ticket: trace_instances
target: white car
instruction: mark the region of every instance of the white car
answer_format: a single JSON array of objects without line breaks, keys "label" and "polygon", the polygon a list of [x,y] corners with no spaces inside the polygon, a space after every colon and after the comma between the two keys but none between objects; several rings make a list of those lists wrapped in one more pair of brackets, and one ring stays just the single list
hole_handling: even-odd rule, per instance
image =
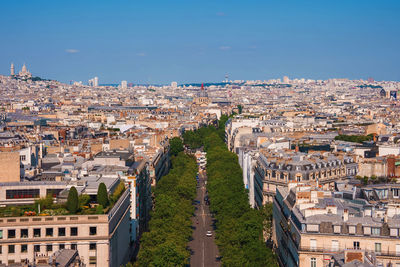
[{"label": "white car", "polygon": [[212,236],[212,232],[211,231],[207,231],[206,235],[207,237],[211,237]]}]

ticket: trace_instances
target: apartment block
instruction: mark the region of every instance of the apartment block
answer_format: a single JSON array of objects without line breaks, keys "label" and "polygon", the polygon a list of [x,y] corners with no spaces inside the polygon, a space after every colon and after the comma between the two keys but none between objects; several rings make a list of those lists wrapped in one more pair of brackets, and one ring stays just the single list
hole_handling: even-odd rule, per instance
[{"label": "apartment block", "polygon": [[0,182],[19,182],[20,180],[20,153],[18,152],[0,152]]},{"label": "apartment block", "polygon": [[286,187],[292,182],[305,182],[312,181],[317,182],[326,189],[332,189],[336,181],[343,178],[356,175],[358,171],[358,164],[354,161],[353,157],[338,153],[322,152],[303,153],[292,150],[260,150],[259,156],[256,163],[254,175],[255,183],[259,185],[256,189],[256,195],[262,196],[263,202],[257,204],[260,205],[269,202],[273,202],[274,197],[276,190],[279,186]]},{"label": "apartment block", "polygon": [[0,218],[0,260],[2,264],[20,263],[26,259],[30,262],[34,262],[35,258],[40,255],[52,255],[55,251],[65,249],[77,250],[82,261],[88,266],[119,266],[128,262],[130,255],[130,238],[128,233],[130,232],[130,193],[127,189],[117,202],[107,214],[91,215],[39,216],[3,217]]},{"label": "apartment block", "polygon": [[[287,187],[278,187],[276,193],[273,204],[273,236],[277,255],[281,266],[309,266],[313,267],[322,266],[400,266],[400,204],[398,196],[385,204],[381,203],[371,203],[362,197],[361,190],[355,189],[353,195],[345,195],[340,192],[335,192],[324,190],[317,186],[297,183]],[[345,263],[364,264],[366,265],[344,265]]]}]

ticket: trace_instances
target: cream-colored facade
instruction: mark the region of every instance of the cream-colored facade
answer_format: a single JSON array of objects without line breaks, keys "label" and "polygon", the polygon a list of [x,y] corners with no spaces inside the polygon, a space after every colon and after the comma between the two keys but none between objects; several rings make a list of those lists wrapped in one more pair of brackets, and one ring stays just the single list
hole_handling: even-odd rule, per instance
[{"label": "cream-colored facade", "polygon": [[20,156],[19,152],[0,152],[0,182],[19,182],[20,180]]},{"label": "cream-colored facade", "polygon": [[49,255],[60,249],[77,249],[81,258],[87,266],[119,266],[126,263],[129,259],[130,253],[130,211],[129,190],[126,190],[114,207],[110,210],[108,214],[100,215],[75,215],[59,216],[5,217],[0,218],[0,261],[4,264],[18,263],[27,258],[30,262],[34,261],[35,256],[42,254]]},{"label": "cream-colored facade", "polygon": [[[345,234],[347,235],[335,234],[331,235],[321,234],[301,234],[301,240],[298,252],[299,258],[299,266],[310,266],[312,258],[316,258],[317,266],[327,266],[331,255],[348,250],[360,250],[369,253],[374,253],[378,261],[386,266],[391,263],[397,266],[396,264],[400,264],[400,237],[387,237],[366,235],[353,235]],[[376,251],[377,248],[381,251]]]},{"label": "cream-colored facade", "polygon": [[340,154],[326,153],[325,157],[317,153],[310,153],[306,154],[297,152],[293,150],[283,150],[277,153],[272,150],[260,150],[260,155],[257,159],[254,169],[255,176],[254,177],[258,184],[263,185],[259,189],[258,195],[262,196],[262,204],[272,203],[278,186],[287,187],[290,183],[303,182],[318,182],[323,188],[329,190],[333,189],[335,181],[342,179],[349,175],[355,175],[358,171],[358,165],[352,157]]},{"label": "cream-colored facade", "polygon": [[[375,205],[362,198],[351,198],[348,194],[345,199],[340,197],[340,192],[332,192],[313,186],[301,184],[296,184],[287,188],[279,187],[274,201],[273,212],[273,236],[279,261],[284,266],[295,267],[299,266],[328,267],[333,257],[337,257],[341,255],[354,256],[358,255],[359,259],[372,262],[376,266],[395,266],[400,265],[400,205],[398,198],[397,188],[388,188],[392,202],[383,208],[381,205]],[[383,192],[381,188],[377,188],[375,192]]]}]

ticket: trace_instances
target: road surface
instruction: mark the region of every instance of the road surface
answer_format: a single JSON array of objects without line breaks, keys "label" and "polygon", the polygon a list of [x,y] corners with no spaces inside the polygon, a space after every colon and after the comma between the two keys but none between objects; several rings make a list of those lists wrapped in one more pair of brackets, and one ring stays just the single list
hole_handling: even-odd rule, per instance
[{"label": "road surface", "polygon": [[[192,219],[193,225],[193,240],[189,241],[189,246],[191,250],[190,266],[195,267],[200,267],[221,266],[219,259],[218,261],[219,254],[217,246],[215,243],[215,234],[214,229],[212,225],[212,220],[208,205],[206,205],[205,197],[207,196],[206,191],[206,183],[207,177],[205,173],[203,174],[199,174],[199,182],[198,184],[196,202],[197,200],[195,215]],[[212,231],[212,237],[206,236],[207,231]]]}]

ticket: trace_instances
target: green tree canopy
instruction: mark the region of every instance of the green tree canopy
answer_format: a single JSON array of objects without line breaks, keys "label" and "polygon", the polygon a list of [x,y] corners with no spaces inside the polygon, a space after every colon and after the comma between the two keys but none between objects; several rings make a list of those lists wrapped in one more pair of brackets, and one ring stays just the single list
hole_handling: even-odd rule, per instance
[{"label": "green tree canopy", "polygon": [[72,186],[69,191],[68,197],[67,200],[67,209],[71,214],[75,214],[78,210],[79,201],[78,200],[78,193],[75,187],[73,186]]},{"label": "green tree canopy", "polygon": [[137,264],[140,266],[187,266],[190,254],[187,248],[187,244],[192,235],[192,224],[191,220],[194,210],[192,203],[196,196],[196,181],[195,177],[197,170],[197,166],[194,158],[180,152],[172,160],[172,168],[169,173],[161,178],[154,190],[155,202],[154,210],[151,214],[151,219],[149,223],[149,227],[150,231],[143,234],[141,238],[141,247],[139,251]]},{"label": "green tree canopy", "polygon": [[97,196],[97,203],[105,208],[108,206],[109,202],[107,190],[106,185],[104,183],[100,183],[98,187]]},{"label": "green tree canopy", "polygon": [[35,200],[35,207],[37,210],[38,211],[40,204],[40,210],[42,211],[46,209],[51,209],[53,205],[53,198],[51,194],[50,194],[46,196],[46,197]]},{"label": "green tree canopy", "polygon": [[239,114],[241,114],[243,109],[243,106],[241,105],[239,105],[237,106]]},{"label": "green tree canopy", "polygon": [[373,136],[374,135],[370,134],[365,136],[363,135],[339,135],[335,137],[335,140],[338,140],[350,142],[362,143],[365,141],[369,141],[373,140]]},{"label": "green tree canopy", "polygon": [[183,150],[183,144],[182,140],[178,137],[174,137],[169,141],[170,147],[170,154],[174,156],[177,156],[179,152],[182,152]]},{"label": "green tree canopy", "polygon": [[193,140],[200,139],[207,153],[207,173],[208,179],[207,186],[210,203],[210,208],[216,219],[216,240],[222,259],[222,266],[277,266],[276,258],[270,249],[268,249],[264,241],[263,230],[268,227],[271,227],[271,216],[269,207],[261,211],[251,209],[249,205],[249,198],[247,190],[245,190],[242,177],[242,170],[239,165],[237,155],[228,151],[224,142],[225,132],[225,124],[229,118],[224,115],[222,115],[217,128],[211,127],[202,128],[194,132],[190,132],[184,133]]},{"label": "green tree canopy", "polygon": [[83,209],[84,206],[88,205],[88,204],[90,200],[90,196],[86,194],[81,194],[78,198],[79,208],[82,209]]}]

